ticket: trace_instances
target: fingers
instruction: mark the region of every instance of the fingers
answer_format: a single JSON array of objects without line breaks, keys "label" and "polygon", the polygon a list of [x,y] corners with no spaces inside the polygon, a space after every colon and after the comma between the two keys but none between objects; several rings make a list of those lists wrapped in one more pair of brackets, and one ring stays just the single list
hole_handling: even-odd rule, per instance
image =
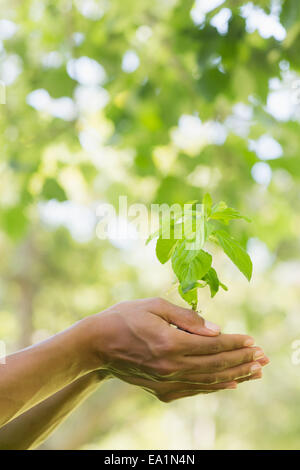
[{"label": "fingers", "polygon": [[[236,380],[238,381],[236,382],[241,383],[247,381],[256,380],[262,378],[262,367],[261,369],[251,375],[247,377],[244,377]],[[258,360],[257,362],[262,366],[266,366],[270,361],[268,357],[266,356],[262,357],[264,358]]]},{"label": "fingers", "polygon": [[187,332],[205,336],[217,336],[220,332],[220,327],[210,322],[205,322],[203,318],[194,311],[192,310],[179,307],[163,299],[156,298],[154,299],[147,299],[146,303],[147,307],[150,312],[159,316],[168,322]]},{"label": "fingers", "polygon": [[197,392],[216,391],[226,389],[233,389],[237,388],[237,385],[235,381],[234,381],[229,382],[216,384],[184,384],[180,382],[171,384],[169,384],[168,391],[181,393],[188,392]]},{"label": "fingers", "polygon": [[199,385],[192,387],[193,384],[189,384],[188,388],[180,388],[169,391],[167,393],[163,394],[159,397],[160,400],[167,403],[179,399],[194,396],[199,394],[203,394],[214,393],[223,390],[232,390],[237,388],[237,382],[228,382],[230,383],[225,383],[214,385],[207,386],[203,385]]},{"label": "fingers", "polygon": [[[237,366],[241,364],[252,362],[264,356],[263,351],[259,348],[244,348],[233,351],[224,352],[212,355],[201,356],[201,373],[212,373],[222,371]],[[185,362],[190,364],[191,368],[190,370],[195,370],[195,368],[199,362],[199,357],[195,356],[190,356],[185,358],[187,362]]]},{"label": "fingers", "polygon": [[176,343],[178,351],[183,355],[194,356],[215,354],[228,351],[238,350],[242,348],[249,347],[254,344],[254,340],[250,336],[244,335],[231,335],[223,334],[213,337],[206,337],[189,334],[183,331],[175,330],[174,333],[174,339]]},{"label": "fingers", "polygon": [[257,372],[248,377],[240,378],[242,379],[237,379],[237,383],[239,383],[239,384],[244,382],[249,381],[261,379],[263,374],[262,375],[262,370],[261,370]]},{"label": "fingers", "polygon": [[226,388],[236,388],[237,386],[236,381],[230,381],[223,383],[208,384],[192,383],[187,383],[179,381],[170,382],[166,381],[158,381],[136,376],[116,375],[117,378],[130,384],[138,386],[150,392],[158,395],[162,395],[173,392],[194,391],[215,391],[220,390]]},{"label": "fingers", "polygon": [[[161,400],[167,402],[186,397],[190,397],[199,394],[205,394],[212,393],[223,390],[227,390],[236,389],[238,385],[244,382],[248,381],[257,380],[262,378],[262,368],[258,363],[247,364],[244,369],[236,368],[236,371],[232,371],[231,375],[226,376],[222,377],[225,379],[243,374],[246,376],[238,378],[230,382],[225,381],[218,384],[189,384],[188,387],[183,384],[174,384],[175,386],[180,385],[176,391],[173,390],[166,394],[167,399]],[[254,364],[257,367],[253,368]],[[250,369],[250,376],[248,373]],[[247,372],[247,370],[247,366],[249,368]]]},{"label": "fingers", "polygon": [[270,359],[266,356],[262,357],[264,358],[258,359],[257,363],[258,362],[263,366],[265,366],[270,363]]},{"label": "fingers", "polygon": [[[242,383],[246,381],[261,379],[263,375],[262,367],[267,365],[270,361],[268,357],[264,356],[264,357],[260,359],[255,363],[255,368],[252,364],[250,368],[252,372],[248,375],[238,377],[237,375],[234,379],[237,383]],[[248,364],[244,365],[246,366],[240,366],[234,369],[238,372],[238,376],[240,373],[240,367],[245,368],[245,371],[247,371]],[[230,373],[230,375],[226,376],[227,380],[231,377],[235,377],[235,374],[231,375]]]},{"label": "fingers", "polygon": [[233,381],[249,377],[250,376],[257,373],[261,373],[262,367],[258,362],[252,362],[228,369],[225,371],[220,372],[216,374],[216,378],[218,382]]},{"label": "fingers", "polygon": [[186,374],[178,379],[184,382],[188,382],[200,384],[209,384],[209,385],[235,381],[243,378],[248,377],[257,372],[260,371],[262,366],[257,362],[252,362],[245,364],[225,370],[221,372],[212,373],[204,374]]},{"label": "fingers", "polygon": [[124,376],[119,376],[120,379],[133,385],[137,385],[153,395],[161,401],[167,403],[177,399],[202,394],[211,393],[223,390],[231,390],[237,388],[237,384],[235,381],[217,384],[198,384],[175,382],[160,382],[154,381],[140,377]]},{"label": "fingers", "polygon": [[[223,382],[217,383],[185,383],[181,381],[174,382],[158,381],[153,381],[142,377],[126,376],[119,376],[120,379],[143,388],[152,394],[160,400],[167,403],[177,399],[194,396],[200,394],[214,393],[223,390],[231,390],[236,389],[238,384],[248,381],[260,379],[262,376],[262,368],[258,361],[253,363],[239,366],[230,370],[228,374],[219,373],[217,376],[217,380],[224,380]],[[269,363],[268,359],[265,357],[259,361]],[[228,380],[232,377],[240,377],[233,380]],[[253,369],[254,365],[259,368]]]}]

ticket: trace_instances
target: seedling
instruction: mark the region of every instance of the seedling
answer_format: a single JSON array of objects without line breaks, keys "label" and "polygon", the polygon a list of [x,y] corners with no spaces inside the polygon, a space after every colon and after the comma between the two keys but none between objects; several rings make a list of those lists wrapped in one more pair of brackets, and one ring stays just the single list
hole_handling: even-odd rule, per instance
[{"label": "seedling", "polygon": [[178,291],[181,296],[193,309],[197,311],[199,289],[209,286],[212,298],[216,295],[220,287],[227,291],[227,287],[220,281],[216,271],[212,266],[212,255],[204,250],[206,243],[211,242],[215,243],[221,247],[225,253],[250,282],[252,275],[252,263],[250,257],[244,248],[223,228],[235,219],[243,219],[249,222],[247,218],[242,215],[235,209],[228,207],[226,203],[222,201],[214,205],[210,195],[206,193],[201,204],[196,201],[184,205],[184,210],[165,214],[161,217],[159,230],[148,238],[147,243],[154,238],[157,238],[156,247],[156,254],[159,261],[164,264],[171,259],[172,267],[178,282]]}]

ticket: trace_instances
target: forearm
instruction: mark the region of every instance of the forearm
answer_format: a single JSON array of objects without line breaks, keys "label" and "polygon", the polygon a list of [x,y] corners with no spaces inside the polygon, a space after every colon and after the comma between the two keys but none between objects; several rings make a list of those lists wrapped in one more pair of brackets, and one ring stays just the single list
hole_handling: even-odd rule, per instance
[{"label": "forearm", "polygon": [[90,330],[89,322],[84,320],[69,329],[43,342],[7,357],[6,364],[0,366],[0,427],[49,397],[84,375],[96,369],[98,364],[95,363],[90,350],[89,338]]},{"label": "forearm", "polygon": [[97,388],[108,376],[104,373],[96,371],[88,374],[82,377],[47,399],[12,421],[0,429],[0,450],[26,450],[38,447],[67,417],[78,405],[97,389]]}]

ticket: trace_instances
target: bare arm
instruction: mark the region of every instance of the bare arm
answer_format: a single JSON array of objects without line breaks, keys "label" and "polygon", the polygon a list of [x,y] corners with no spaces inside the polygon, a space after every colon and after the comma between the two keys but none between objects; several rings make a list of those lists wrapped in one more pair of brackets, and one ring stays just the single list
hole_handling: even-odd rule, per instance
[{"label": "bare arm", "polygon": [[[9,356],[5,365],[0,365],[0,428],[82,377],[98,369],[107,374],[147,389],[164,401],[168,401],[193,394],[209,392],[236,387],[239,379],[252,376],[261,369],[260,359],[265,356],[261,348],[253,348],[254,339],[241,335],[223,335],[210,324],[205,324],[204,320],[191,310],[181,308],[161,299],[147,299],[118,304],[103,312],[83,320],[67,330],[41,343]],[[61,392],[61,398],[66,392],[72,394],[72,386]],[[163,382],[163,389],[156,386]],[[175,324],[179,329],[169,327]],[[84,379],[77,384],[84,385]],[[77,397],[80,401],[81,391]]]},{"label": "bare arm", "polygon": [[95,365],[89,353],[89,336],[87,322],[83,320],[69,329],[41,343],[8,356],[5,364],[0,364],[0,427],[14,419],[81,377],[96,369]]},{"label": "bare arm", "polygon": [[77,380],[38,405],[29,410],[10,422],[0,429],[0,450],[27,450],[36,448],[49,437],[49,436],[89,395],[95,391],[102,382],[106,379],[107,375],[100,371],[95,371]]}]

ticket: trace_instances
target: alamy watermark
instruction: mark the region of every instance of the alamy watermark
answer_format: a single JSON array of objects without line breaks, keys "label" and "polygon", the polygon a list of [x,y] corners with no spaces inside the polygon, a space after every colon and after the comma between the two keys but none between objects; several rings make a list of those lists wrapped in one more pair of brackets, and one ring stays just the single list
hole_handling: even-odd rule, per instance
[{"label": "alamy watermark", "polygon": [[6,104],[6,87],[3,81],[0,80],[0,104]]},{"label": "alamy watermark", "polygon": [[96,234],[98,238],[103,240],[110,238],[125,240],[147,239],[149,235],[154,232],[162,238],[167,240],[172,239],[180,240],[184,239],[188,241],[186,248],[190,250],[194,250],[201,249],[203,245],[204,229],[204,213],[203,205],[199,203],[188,203],[183,206],[179,204],[167,205],[169,204],[151,204],[150,208],[143,204],[128,204],[127,196],[124,195],[119,197],[118,206],[118,211],[113,205],[108,203],[99,205],[96,211],[97,218],[99,219],[96,229]]}]

